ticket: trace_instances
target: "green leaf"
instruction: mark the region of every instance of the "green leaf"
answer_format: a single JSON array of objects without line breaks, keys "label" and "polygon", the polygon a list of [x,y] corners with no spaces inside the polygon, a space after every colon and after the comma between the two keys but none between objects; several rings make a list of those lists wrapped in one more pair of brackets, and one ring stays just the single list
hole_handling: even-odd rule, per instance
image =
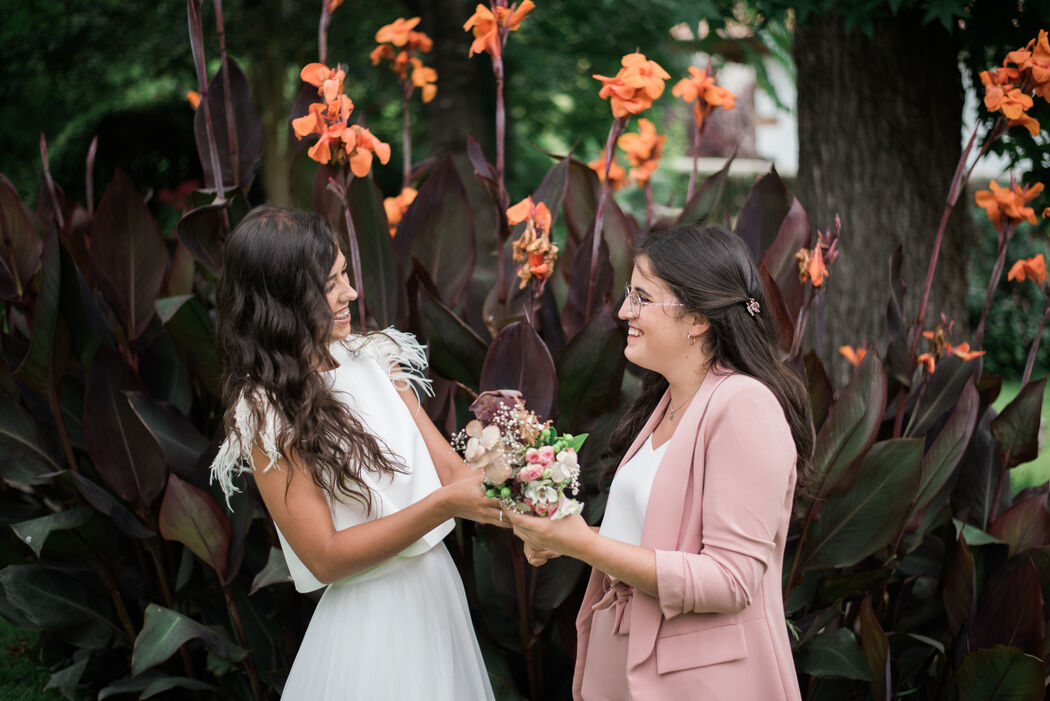
[{"label": "green leaf", "polygon": [[821,678],[838,678],[871,681],[872,676],[862,650],[853,632],[844,628],[839,628],[830,632],[819,635],[801,648],[796,654],[800,670],[808,675]]},{"label": "green leaf", "polygon": [[159,530],[165,539],[181,542],[199,558],[214,569],[222,581],[226,581],[227,560],[232,528],[230,521],[219,504],[210,494],[180,479],[172,473],[169,479],[159,513]]},{"label": "green leaf", "polygon": [[863,456],[876,437],[887,399],[887,383],[880,360],[874,352],[869,352],[855,373],[853,378],[830,409],[828,415],[816,438],[813,461],[814,471],[813,480],[818,498],[828,497],[842,491],[848,485],[851,467]]},{"label": "green leaf", "polygon": [[283,551],[279,548],[271,547],[266,565],[253,579],[249,592],[249,596],[262,588],[279,583],[291,582],[292,580]]},{"label": "green leaf", "polygon": [[112,306],[129,340],[137,339],[146,329],[155,312],[154,303],[160,292],[168,259],[168,254],[156,222],[146,204],[128,176],[117,168],[114,178],[98,206],[92,225],[90,257],[91,272],[99,289]]},{"label": "green leaf", "polygon": [[203,452],[208,446],[208,440],[197,431],[196,427],[171,404],[155,399],[144,393],[135,391],[127,391],[126,395],[132,409],[156,441],[160,448],[168,465],[177,473],[186,478],[192,473]]},{"label": "green leaf", "polygon": [[29,352],[13,375],[49,403],[57,405],[70,356],[71,340],[69,330],[60,313],[60,292],[61,270],[60,249],[56,230],[53,225],[46,238],[41,263],[42,272],[32,315],[33,324]]},{"label": "green leaf", "polygon": [[999,446],[1000,454],[1006,457],[1006,467],[1012,467],[1033,460],[1038,456],[1040,425],[1043,398],[1047,377],[1025,384],[1014,398],[991,423],[991,430]]},{"label": "green leaf", "polygon": [[146,608],[142,630],[136,638],[132,654],[132,674],[137,675],[167,660],[186,642],[193,639],[201,639],[205,646],[213,653],[231,661],[239,661],[247,655],[247,651],[216,631],[176,611],[150,603]]},{"label": "green leaf", "polygon": [[138,698],[144,699],[173,688],[183,688],[191,690],[219,692],[214,685],[194,679],[176,676],[169,676],[155,670],[132,678],[124,679],[111,683],[100,691],[97,698],[101,701],[112,696],[135,693],[140,694]]},{"label": "green leaf", "polygon": [[968,383],[950,417],[922,458],[920,487],[910,517],[915,517],[925,509],[947,482],[957,467],[969,443],[975,427],[979,400],[979,395],[973,383]]},{"label": "green leaf", "polygon": [[65,668],[54,673],[44,688],[44,692],[52,688],[56,689],[66,697],[71,700],[75,698],[75,691],[77,686],[90,659],[90,655],[85,654],[77,661]]},{"label": "green leaf", "polygon": [[567,447],[577,452],[577,454],[590,434],[582,434],[574,435],[572,439],[567,442]]},{"label": "green leaf", "polygon": [[0,453],[4,456],[0,463],[0,477],[15,482],[26,484],[32,483],[40,475],[57,471],[62,468],[54,451],[41,434],[39,426],[32,416],[20,406],[14,398],[6,392],[0,390]]},{"label": "green leaf", "polygon": [[442,300],[449,305],[455,305],[469,285],[476,259],[475,226],[469,199],[450,154],[431,173],[421,187],[412,205],[405,214],[393,243],[403,274],[410,274],[413,259],[418,259],[433,280]]},{"label": "green leaf", "polygon": [[974,651],[965,657],[956,675],[956,683],[959,701],[1039,701],[1043,699],[1045,666],[1042,660],[1010,647],[997,646],[993,648]]},{"label": "green leaf", "polygon": [[770,172],[758,180],[752,188],[736,220],[735,231],[747,245],[755,262],[762,260],[764,252],[772,245],[790,208],[785,186],[776,171],[775,167],[771,167]]},{"label": "green leaf", "polygon": [[623,353],[625,338],[621,325],[609,310],[604,310],[591,318],[554,356],[558,379],[559,426],[569,431],[579,430],[594,416],[607,412],[619,405],[621,397],[621,381],[626,365]]},{"label": "green leaf", "polygon": [[957,538],[961,533],[969,546],[976,546],[992,544],[1004,544],[1001,540],[972,525],[964,523],[958,519],[953,519],[953,523]]},{"label": "green leaf", "polygon": [[67,530],[75,528],[85,523],[94,512],[90,506],[80,506],[68,510],[55,513],[14,524],[11,527],[20,540],[29,546],[39,558],[44,545],[51,532],[58,530]]},{"label": "green leaf", "polygon": [[118,634],[123,632],[111,621],[112,609],[110,602],[91,577],[75,576],[39,565],[11,565],[0,571],[0,583],[9,603],[32,623],[46,630],[64,630],[81,624],[100,623]]},{"label": "green leaf", "polygon": [[952,354],[938,362],[933,375],[928,378],[924,390],[919,383],[920,395],[912,415],[904,432],[906,436],[924,436],[939,419],[954,408],[971,377],[979,377],[981,369],[981,359],[965,361]]},{"label": "green leaf", "polygon": [[158,315],[174,342],[178,352],[184,363],[213,397],[221,399],[221,363],[217,352],[213,327],[207,311],[200,299],[192,294],[156,300],[156,310]]},{"label": "green leaf", "polygon": [[735,153],[727,159],[723,168],[709,176],[699,185],[691,197],[685,204],[678,218],[678,223],[703,223],[712,217],[721,204],[731,164],[735,158]]},{"label": "green leaf", "polygon": [[0,183],[0,245],[0,259],[0,299],[9,300],[18,299],[24,295],[28,285],[40,262],[43,243],[33,226],[29,213],[22,205],[17,192],[5,178]]},{"label": "green leaf", "polygon": [[888,639],[882,627],[878,621],[871,606],[870,596],[866,596],[860,606],[859,619],[861,630],[861,645],[863,653],[871,672],[871,688],[873,696],[876,701],[888,701],[892,698],[891,667]]},{"label": "green leaf", "polygon": [[485,341],[447,307],[435,298],[425,285],[419,285],[419,307],[424,333],[428,343],[431,369],[441,375],[475,389],[479,386],[482,367],[488,346]]},{"label": "green leaf", "polygon": [[861,461],[856,482],[850,489],[829,499],[825,504],[803,560],[805,569],[851,566],[888,544],[903,524],[919,482],[923,443],[922,439],[888,439],[874,444]]},{"label": "green leaf", "polygon": [[364,178],[353,178],[348,187],[347,197],[359,248],[363,280],[362,292],[368,312],[375,318],[381,329],[394,323],[397,311],[400,282],[398,276],[388,223],[381,196],[371,174]]}]

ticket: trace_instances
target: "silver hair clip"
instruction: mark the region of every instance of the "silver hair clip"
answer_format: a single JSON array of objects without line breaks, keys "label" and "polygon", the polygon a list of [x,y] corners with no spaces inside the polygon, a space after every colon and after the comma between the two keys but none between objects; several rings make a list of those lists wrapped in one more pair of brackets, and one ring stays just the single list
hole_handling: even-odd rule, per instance
[{"label": "silver hair clip", "polygon": [[749,314],[754,318],[760,311],[760,306],[758,302],[753,298],[749,298],[746,304],[746,309]]}]

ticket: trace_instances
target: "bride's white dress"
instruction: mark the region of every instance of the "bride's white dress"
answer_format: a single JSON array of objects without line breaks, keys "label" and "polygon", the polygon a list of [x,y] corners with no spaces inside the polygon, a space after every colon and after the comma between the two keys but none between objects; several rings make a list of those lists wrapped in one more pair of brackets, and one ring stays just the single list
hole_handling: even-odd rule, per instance
[{"label": "bride's white dress", "polygon": [[[285,685],[282,698],[292,701],[391,700],[468,701],[494,699],[468,611],[462,583],[442,540],[455,526],[450,519],[384,563],[329,585],[316,608]],[[405,508],[441,486],[430,455],[409,411],[395,390],[395,385],[429,389],[419,371],[425,366],[425,354],[412,336],[388,329],[384,335],[354,336],[329,347],[339,366],[325,374],[335,394],[409,469],[381,480],[369,472],[363,475],[373,493],[373,511],[370,515],[357,501],[328,499],[335,529],[343,529]],[[226,439],[211,469],[227,494],[235,490],[234,475],[253,469],[274,469],[278,454],[274,440],[276,425],[272,412],[265,417],[263,430],[258,430],[243,399],[237,409],[236,430]],[[278,531],[287,563],[297,589],[304,592],[324,587],[306,568]],[[250,465],[252,437],[260,442],[270,457],[270,465]]]}]

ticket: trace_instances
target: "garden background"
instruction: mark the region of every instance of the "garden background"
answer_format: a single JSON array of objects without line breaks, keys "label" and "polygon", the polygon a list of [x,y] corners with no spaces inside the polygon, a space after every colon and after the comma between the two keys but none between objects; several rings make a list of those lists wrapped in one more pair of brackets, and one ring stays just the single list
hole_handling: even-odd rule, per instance
[{"label": "garden background", "polygon": [[[1050,26],[1050,7],[990,0],[557,2],[515,6],[471,58],[473,3],[457,1],[388,3],[196,2],[136,6],[103,0],[6,8],[0,28],[1,109],[10,125],[0,136],[3,245],[0,389],[0,614],[6,620],[0,693],[47,697],[275,697],[313,605],[288,585],[272,527],[251,491],[226,511],[206,475],[221,433],[211,312],[222,239],[248,207],[265,202],[316,209],[329,216],[356,257],[366,324],[409,327],[429,343],[438,394],[427,410],[449,432],[464,425],[472,392],[513,385],[564,430],[592,433],[582,458],[588,519],[600,519],[600,445],[638,384],[622,357],[622,331],[613,316],[629,266],[628,247],[655,220],[714,220],[734,227],[762,262],[788,355],[810,383],[817,436],[818,485],[799,504],[785,574],[789,620],[805,698],[1042,698],[1047,670],[1046,597],[1050,592],[1050,516],[1047,511],[1044,390],[1050,352],[1035,340],[1045,320],[1047,285],[1034,262],[1017,282],[1013,263],[1046,253],[1045,197],[1033,185],[1050,181],[1045,132],[1025,129],[1025,119],[1047,123],[1050,64],[1033,44],[1034,67],[1012,82],[1032,95],[1024,109],[992,101],[979,73],[995,68]],[[572,631],[582,569],[569,561],[530,569],[511,538],[465,525],[448,541],[464,576],[482,646],[500,698],[566,698]],[[333,123],[290,129],[322,96],[303,68],[318,61],[346,72],[338,87],[354,101],[351,119],[389,145],[389,155],[369,137],[324,165],[312,147]],[[783,70],[795,80],[798,176],[742,172],[741,161],[762,158],[754,139],[755,101],[779,101],[772,74]],[[623,57],[637,50],[668,73],[664,92],[621,113],[591,74],[616,77]],[[985,178],[959,178],[986,147],[1010,166],[996,185],[1016,194],[1000,199]],[[756,84],[729,103],[700,78],[728,76],[741,65],[753,70]],[[622,129],[640,136],[615,152],[624,184],[601,154]],[[394,72],[401,49],[423,62]],[[370,60],[385,26],[390,52]],[[717,166],[692,178],[694,157]],[[353,164],[366,151],[377,155],[362,171]],[[514,260],[514,242],[538,255]],[[689,76],[695,91],[671,94]],[[963,123],[969,94],[975,122]],[[418,26],[387,25],[418,15]]]}]

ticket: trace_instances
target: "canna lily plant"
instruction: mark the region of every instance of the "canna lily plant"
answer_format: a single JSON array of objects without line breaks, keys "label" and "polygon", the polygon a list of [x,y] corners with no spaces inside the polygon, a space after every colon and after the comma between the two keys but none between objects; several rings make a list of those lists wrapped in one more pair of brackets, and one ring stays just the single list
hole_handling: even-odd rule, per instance
[{"label": "canna lily plant", "polygon": [[[0,178],[0,348],[0,511],[5,558],[0,571],[0,614],[23,630],[37,631],[53,667],[52,685],[66,696],[190,694],[233,700],[277,696],[313,603],[293,590],[275,531],[250,486],[227,510],[205,473],[219,442],[220,376],[211,311],[223,240],[249,208],[253,172],[261,156],[260,124],[244,74],[223,52],[216,75],[206,76],[199,4],[188,5],[200,104],[192,116],[205,178],[173,232],[163,231],[132,179],[118,171],[96,206],[90,176],[82,204],[53,181],[42,141],[44,184],[35,208],[22,203],[7,179]],[[1050,519],[1045,488],[1011,494],[1009,470],[1036,457],[1045,379],[1031,381],[1032,350],[1021,393],[998,414],[991,407],[1001,381],[984,370],[980,341],[955,338],[949,321],[932,330],[904,316],[899,252],[889,262],[886,336],[840,352],[856,367],[848,384],[837,388],[805,339],[821,294],[837,294],[836,255],[851,242],[837,221],[820,232],[774,170],[757,180],[738,211],[725,211],[727,165],[698,184],[677,215],[678,222],[729,221],[757,261],[784,356],[807,381],[815,436],[814,475],[798,497],[784,564],[786,617],[804,698],[992,698],[1042,699],[1046,692],[1046,591],[1050,591]],[[470,162],[499,218],[499,276],[479,272],[474,213],[457,169],[447,157],[413,176],[413,188],[384,200],[370,173],[390,152],[351,119],[353,105],[342,89],[348,68],[326,64],[325,32],[339,1],[322,3],[318,62],[305,69],[306,98],[290,119],[317,163],[313,203],[359,253],[359,324],[413,330],[427,346],[436,396],[425,404],[436,424],[451,433],[467,423],[470,400],[501,388],[520,392],[537,415],[589,440],[578,455],[585,518],[597,525],[602,515],[602,450],[638,384],[623,357],[624,332],[613,311],[630,268],[629,244],[646,230],[612,195],[614,145],[628,152],[636,182],[663,153],[660,138],[640,118],[637,139],[609,138],[599,173],[571,156],[556,158],[535,190],[511,207],[503,182],[503,131],[498,129],[497,166],[489,164],[476,141],[467,142]],[[464,575],[477,630],[498,697],[544,699],[564,695],[583,565],[566,557],[533,569],[507,531],[461,524],[448,543]],[[997,69],[991,96],[997,119],[1028,128],[1020,94],[1046,99],[1045,32]],[[647,110],[668,77],[640,54],[630,54],[618,76],[601,80],[616,121]],[[537,7],[524,3],[482,5],[468,21],[473,53],[488,53],[499,81],[508,38]],[[1000,232],[1033,224],[1039,189],[1012,184],[977,195]],[[1035,283],[1050,298],[1042,257],[1015,262],[1006,277],[1019,284]],[[403,19],[384,28],[384,45],[407,47],[418,24]],[[560,217],[566,237],[552,233]]]}]

